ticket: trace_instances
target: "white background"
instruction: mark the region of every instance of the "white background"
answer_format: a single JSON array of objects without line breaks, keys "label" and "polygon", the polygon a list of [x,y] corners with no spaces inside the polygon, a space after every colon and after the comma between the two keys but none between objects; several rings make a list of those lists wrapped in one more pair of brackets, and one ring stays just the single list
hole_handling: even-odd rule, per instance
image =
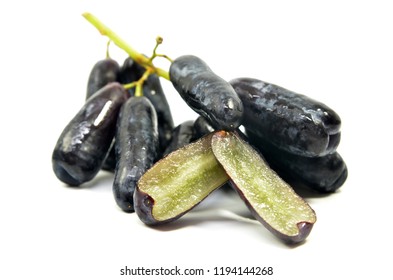
[{"label": "white background", "polygon": [[[393,50],[392,9],[386,1],[222,1],[111,1],[3,1],[0,6],[1,42],[0,46],[1,96],[1,142],[0,231],[1,279],[160,279],[156,277],[120,276],[120,268],[146,268],[173,267],[210,269],[210,275],[199,279],[243,279],[241,276],[212,276],[213,268],[217,266],[272,266],[275,274],[265,279],[392,279],[391,262],[392,183],[391,178],[392,166],[391,111]],[[80,14],[86,11],[92,12],[140,52],[150,54],[157,34],[165,39],[159,51],[173,58],[185,54],[194,54],[205,60],[217,74],[228,80],[240,76],[255,77],[319,99],[337,111],[342,119],[342,140],[338,150],[349,167],[349,179],[338,193],[325,197],[305,197],[319,217],[306,243],[296,247],[288,247],[275,238],[257,222],[240,217],[248,211],[239,199],[216,194],[177,222],[159,229],[152,229],[141,223],[135,215],[122,213],[115,204],[111,191],[112,175],[104,172],[80,189],[68,188],[54,176],[51,166],[51,152],[62,129],[83,104],[88,74],[93,64],[105,56],[106,41]],[[170,102],[176,124],[196,116],[179,97],[168,81],[161,80]],[[111,55],[122,62],[126,54],[112,46]],[[168,69],[167,61],[157,60],[158,66]],[[248,277],[259,280],[263,276]]]}]

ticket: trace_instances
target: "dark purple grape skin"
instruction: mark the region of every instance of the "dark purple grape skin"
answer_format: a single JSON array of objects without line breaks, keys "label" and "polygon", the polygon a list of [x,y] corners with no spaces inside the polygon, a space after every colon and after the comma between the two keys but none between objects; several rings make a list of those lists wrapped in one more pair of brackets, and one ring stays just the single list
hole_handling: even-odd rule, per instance
[{"label": "dark purple grape skin", "polygon": [[298,186],[307,188],[320,193],[331,193],[336,191],[343,185],[347,178],[348,174],[348,170],[344,160],[337,151],[333,153],[320,157],[306,157],[293,154],[277,148],[250,131],[246,130],[246,133],[248,137],[248,142],[258,149],[269,164],[279,175],[281,177],[294,187]]},{"label": "dark purple grape skin", "polygon": [[230,84],[220,77],[215,74],[203,60],[195,56],[190,55],[186,55],[178,58],[173,61],[169,69],[170,80],[175,88],[183,99],[191,108],[209,121],[215,129],[231,131],[236,129],[241,125],[243,113],[243,105],[240,99]]},{"label": "dark purple grape skin", "polygon": [[158,130],[160,146],[160,150],[163,151],[168,145],[171,140],[174,127],[174,123],[170,107],[162,87],[160,81],[159,77],[155,74],[151,74],[143,84],[143,93],[151,102],[156,110],[158,123]]},{"label": "dark purple grape skin", "polygon": [[72,186],[77,186],[94,178],[102,166],[111,144],[115,133],[117,119],[120,108],[127,98],[124,88],[119,84],[115,82],[107,85],[98,91],[88,99],[80,110],[64,129],[59,138],[55,146],[52,156],[52,163],[54,172],[60,181]]},{"label": "dark purple grape skin", "polygon": [[198,116],[195,121],[189,120],[182,123],[175,127],[172,133],[172,138],[163,155],[164,156],[168,155],[169,153],[174,151],[192,142],[197,140],[210,133],[214,131],[214,129],[208,121],[202,116]]},{"label": "dark purple grape skin", "polygon": [[113,139],[113,141],[112,145],[102,166],[101,169],[107,171],[114,173],[115,171],[117,161],[116,163],[115,143],[115,139]]},{"label": "dark purple grape skin", "polygon": [[267,141],[279,148],[301,156],[314,157],[323,156],[334,152],[340,141],[340,132],[341,120],[337,113],[324,104],[308,97],[283,88],[273,84],[267,83],[257,79],[249,78],[238,78],[230,81],[230,83],[233,87],[242,101],[244,106],[243,126]]},{"label": "dark purple grape skin", "polygon": [[163,153],[163,157],[164,157],[170,153],[182,147],[183,147],[191,142],[194,136],[194,121],[188,120],[189,121],[185,121],[173,129],[172,136],[171,140]]},{"label": "dark purple grape skin", "polygon": [[173,219],[167,220],[163,222],[159,221],[155,219],[152,213],[152,209],[154,205],[154,201],[152,197],[146,193],[142,191],[137,188],[135,192],[134,193],[134,197],[136,213],[141,221],[147,225],[158,225],[168,223],[174,221],[178,219],[178,217],[174,217]]},{"label": "dark purple grape skin", "polygon": [[157,117],[155,109],[151,102],[145,96],[140,97],[132,97],[128,99],[126,103],[122,106],[117,124],[116,135],[116,143],[115,141],[117,163],[113,185],[113,192],[116,203],[123,211],[129,213],[134,212],[134,207],[133,196],[137,182],[140,178],[154,163],[157,159],[159,148],[159,144],[157,122]]},{"label": "dark purple grape skin", "polygon": [[97,62],[93,67],[89,75],[88,80],[86,95],[86,99],[90,98],[93,94],[106,85],[112,82],[116,82],[119,74],[120,68],[119,64],[114,60],[110,58],[106,58]]},{"label": "dark purple grape skin", "polygon": [[[143,95],[147,97],[151,102],[156,110],[158,123],[158,128],[160,147],[162,153],[170,142],[172,136],[172,132],[174,128],[174,123],[172,115],[169,104],[167,100],[159,78],[156,74],[151,74],[146,80],[143,85]],[[130,58],[127,58],[124,63],[120,71],[119,81],[124,84],[130,83],[137,80],[141,78],[145,70],[143,67],[136,63]],[[128,90],[132,97],[136,89],[132,88]]]},{"label": "dark purple grape skin", "polygon": [[[126,58],[121,68],[119,65],[117,70],[116,79],[120,84],[127,84],[138,80],[142,76],[143,72],[143,68],[137,64],[133,62],[132,58]],[[111,172],[115,172],[117,162],[116,158],[115,145],[115,139],[112,146],[102,167],[102,169]],[[135,87],[130,89],[127,89],[128,97],[133,96],[135,91]]]},{"label": "dark purple grape skin", "polygon": [[[93,67],[89,75],[86,96],[86,101],[90,97],[96,92],[103,87],[109,83],[117,81],[120,70],[120,66],[119,66],[118,62],[109,57],[98,61]],[[114,146],[112,143],[112,147],[106,158],[102,167],[102,169],[107,171],[114,172],[116,164],[116,160],[115,155]]]}]

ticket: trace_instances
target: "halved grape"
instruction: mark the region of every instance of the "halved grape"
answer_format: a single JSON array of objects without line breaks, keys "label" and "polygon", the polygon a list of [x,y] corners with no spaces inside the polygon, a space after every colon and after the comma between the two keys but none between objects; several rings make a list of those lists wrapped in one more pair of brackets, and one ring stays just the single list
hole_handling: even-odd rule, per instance
[{"label": "halved grape", "polygon": [[159,161],[148,170],[141,178],[138,182],[134,195],[134,203],[135,211],[140,219],[145,223],[151,225],[155,225],[169,222],[177,219],[189,211],[198,204],[216,189],[228,181],[228,177],[223,169],[216,159],[211,148],[212,133],[201,139],[175,151]]},{"label": "halved grape", "polygon": [[269,230],[278,237],[288,243],[297,243],[303,241],[309,234],[316,220],[316,216],[313,210],[301,197],[297,195],[289,185],[284,181],[270,168],[257,151],[235,133],[220,131],[213,135],[211,144],[214,155],[226,171],[232,183],[250,210],[254,217],[258,220]]}]

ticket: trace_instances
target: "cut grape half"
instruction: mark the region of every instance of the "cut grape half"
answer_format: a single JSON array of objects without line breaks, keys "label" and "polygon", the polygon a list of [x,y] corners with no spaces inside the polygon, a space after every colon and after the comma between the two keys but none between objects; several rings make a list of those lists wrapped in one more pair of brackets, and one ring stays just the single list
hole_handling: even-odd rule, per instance
[{"label": "cut grape half", "polygon": [[177,219],[189,211],[198,204],[216,189],[229,180],[228,176],[216,159],[211,148],[212,133],[201,139],[175,151],[159,161],[142,176],[138,183],[134,196],[135,211],[140,219],[145,223],[151,225],[155,225],[169,222]]},{"label": "cut grape half", "polygon": [[257,151],[255,150],[236,133],[220,131],[213,135],[211,144],[213,152],[217,159],[226,171],[232,184],[246,204],[255,218],[263,224],[268,230],[287,243],[298,243],[303,241],[309,234],[316,220],[316,216],[314,210],[308,205],[306,201],[296,194],[293,189],[274,172],[267,164]]}]

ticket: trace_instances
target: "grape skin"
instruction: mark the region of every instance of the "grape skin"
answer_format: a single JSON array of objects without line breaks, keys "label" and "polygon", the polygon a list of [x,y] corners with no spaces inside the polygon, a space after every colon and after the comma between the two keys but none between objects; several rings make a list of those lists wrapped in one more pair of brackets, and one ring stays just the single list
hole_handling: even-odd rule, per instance
[{"label": "grape skin", "polygon": [[[170,141],[174,127],[174,123],[171,111],[159,78],[156,74],[152,74],[143,82],[143,95],[147,97],[151,102],[156,110],[158,123],[158,128],[160,147],[160,153],[163,153]],[[145,71],[145,68],[136,63],[129,57],[124,62],[121,68],[118,80],[123,84],[127,84],[139,80]],[[130,88],[128,91],[132,97],[135,92],[135,88]]]},{"label": "grape skin", "polygon": [[229,81],[239,96],[243,103],[245,110],[242,124],[247,129],[266,141],[279,148],[298,155],[310,157],[324,156],[335,151],[340,141],[340,131],[341,121],[339,116],[330,108],[324,104],[308,97],[269,83],[264,82],[260,80],[249,78],[240,78]]},{"label": "grape skin", "polygon": [[98,172],[102,166],[114,137],[118,113],[122,104],[126,101],[126,93],[123,87],[117,83],[110,83],[90,97],[79,111],[64,129],[59,138],[55,146],[52,156],[52,161],[53,169],[57,177],[65,183],[73,186],[77,186],[92,179]]},{"label": "grape skin", "polygon": [[334,192],[342,186],[346,180],[348,175],[348,170],[345,162],[338,152],[336,152],[320,157],[306,157],[293,154],[278,148],[265,141],[255,134],[248,130],[246,130],[249,142],[260,151],[271,167],[282,177],[294,187],[298,186],[302,187],[306,187],[314,191],[321,193],[330,193]]},{"label": "grape skin", "polygon": [[159,144],[157,122],[157,116],[153,105],[147,98],[143,97],[132,97],[128,99],[126,103],[122,106],[117,124],[116,135],[116,140],[115,144],[117,164],[115,171],[115,176],[113,184],[113,192],[116,203],[124,212],[134,212],[134,207],[133,196],[137,183],[140,178],[154,163],[157,159]]},{"label": "grape skin", "polygon": [[226,81],[214,73],[204,61],[195,56],[189,55],[185,55],[174,60],[170,67],[170,79],[175,88],[184,100],[193,110],[206,118],[215,129],[231,131],[234,130],[240,126],[243,113],[243,104],[230,84]]}]

